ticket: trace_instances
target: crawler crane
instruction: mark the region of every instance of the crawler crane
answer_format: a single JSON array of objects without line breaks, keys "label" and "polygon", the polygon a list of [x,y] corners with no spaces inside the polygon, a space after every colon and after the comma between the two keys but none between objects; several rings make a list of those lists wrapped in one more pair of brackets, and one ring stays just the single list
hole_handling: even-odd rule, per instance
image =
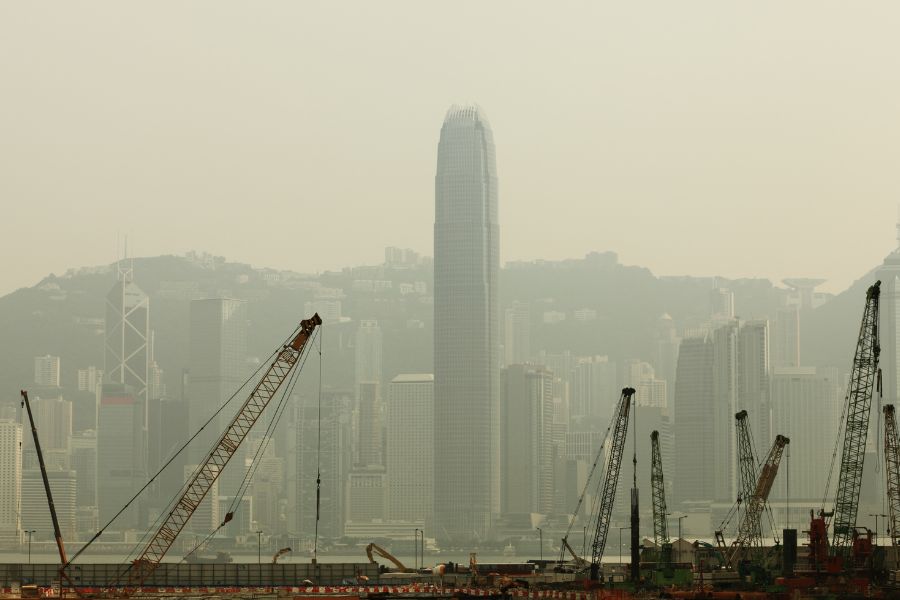
[{"label": "crawler crane", "polygon": [[739,527],[738,537],[733,543],[727,555],[726,560],[728,565],[734,567],[746,558],[749,551],[753,549],[754,540],[759,544],[760,521],[780,464],[784,449],[790,440],[784,436],[778,435],[771,449],[761,470],[753,492],[749,499]]},{"label": "crawler crane", "polygon": [[[834,502],[832,537],[829,552],[831,557],[829,570],[834,571],[849,566],[851,550],[857,563],[868,552],[869,544],[867,539],[860,539],[856,524],[863,473],[865,451],[872,400],[877,378],[880,349],[878,329],[880,288],[882,282],[878,281],[867,289],[865,306],[853,360],[845,410],[843,446],[838,476],[838,486]],[[812,546],[813,558],[816,563],[821,556],[823,539]],[[814,519],[810,531],[820,531],[827,528],[827,522],[817,524]],[[819,518],[823,520],[831,515],[822,509]]]},{"label": "crawler crane", "polygon": [[896,423],[894,405],[888,404],[883,407],[884,421],[884,451],[886,482],[889,511],[889,528],[892,546],[896,547],[900,546],[900,443]]},{"label": "crawler crane", "polygon": [[[149,541],[141,554],[133,563],[128,573],[128,582],[123,595],[130,596],[134,589],[141,586],[155,570],[229,461],[233,457],[251,429],[299,361],[316,327],[323,322],[316,313],[309,319],[303,320],[293,339],[279,350],[274,360],[201,464],[195,471],[159,528]],[[232,516],[229,512],[223,522],[228,522]]]},{"label": "crawler crane", "polygon": [[594,581],[599,581],[601,562],[605,548],[621,465],[624,452],[631,405],[635,390],[631,388],[623,388],[614,416],[613,434],[601,487],[599,507],[594,519],[596,525],[591,547],[590,579]]},{"label": "crawler crane", "polygon": [[654,542],[659,552],[660,562],[668,564],[671,560],[672,549],[668,532],[667,511],[661,453],[659,439],[659,432],[654,430],[651,434],[651,480],[654,529]]}]

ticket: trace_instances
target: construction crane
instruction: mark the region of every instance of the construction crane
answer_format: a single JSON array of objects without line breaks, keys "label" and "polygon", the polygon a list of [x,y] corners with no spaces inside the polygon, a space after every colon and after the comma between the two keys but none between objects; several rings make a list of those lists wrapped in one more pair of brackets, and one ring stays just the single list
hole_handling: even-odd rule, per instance
[{"label": "construction crane", "polygon": [[668,562],[668,558],[671,554],[671,546],[668,533],[667,512],[662,461],[658,431],[654,430],[651,434],[651,482],[654,529],[654,542],[658,549],[661,557],[667,557],[663,562]]},{"label": "construction crane", "polygon": [[865,451],[872,398],[878,373],[878,362],[880,351],[878,328],[880,285],[878,281],[867,289],[866,301],[853,361],[845,411],[844,436],[833,517],[833,532],[830,550],[832,556],[846,558],[857,534],[856,522],[863,472]]},{"label": "construction crane", "polygon": [[26,409],[31,429],[33,441],[38,459],[41,474],[47,499],[57,547],[61,563],[60,574],[68,583],[73,584],[65,571],[65,567],[68,563],[67,555],[65,549],[58,518],[50,486],[46,467],[40,442],[27,391],[21,389],[22,405]]},{"label": "construction crane", "polygon": [[[269,403],[295,367],[315,329],[322,321],[318,314],[314,314],[311,318],[301,321],[299,330],[290,342],[282,347],[274,360],[201,464],[196,469],[177,500],[157,531],[150,539],[140,556],[134,561],[128,573],[128,589],[140,586],[155,570],[174,543],[177,537],[246,437]],[[228,522],[233,517],[229,512],[223,522]]]},{"label": "construction crane", "polygon": [[[740,499],[749,504],[757,485],[758,479],[756,466],[757,462],[753,446],[747,410],[742,410],[735,415],[736,423],[738,457],[740,477]],[[750,538],[746,541],[750,547],[758,548],[762,546],[761,523],[757,520],[753,531],[749,532]]]},{"label": "construction crane", "polygon": [[760,473],[753,492],[749,499],[740,525],[737,539],[733,543],[727,558],[727,564],[733,567],[740,563],[752,547],[753,537],[759,535],[761,517],[770,493],[785,447],[790,441],[786,436],[778,435],[768,455]]},{"label": "construction crane", "polygon": [[412,570],[406,567],[403,563],[384,548],[374,543],[369,543],[366,547],[366,552],[368,559],[371,564],[377,564],[373,556],[375,554],[393,563],[399,572],[406,573],[412,572]]},{"label": "construction crane", "polygon": [[601,561],[605,549],[613,504],[615,500],[616,490],[624,451],[631,404],[635,392],[634,388],[623,388],[613,419],[613,435],[607,459],[607,463],[601,488],[599,506],[595,519],[596,526],[591,548],[592,552],[590,571],[590,577],[594,582],[599,580]]},{"label": "construction crane", "polygon": [[900,442],[896,425],[895,410],[892,404],[883,406],[884,422],[884,448],[885,468],[889,509],[889,528],[892,545],[896,547],[900,545]]}]

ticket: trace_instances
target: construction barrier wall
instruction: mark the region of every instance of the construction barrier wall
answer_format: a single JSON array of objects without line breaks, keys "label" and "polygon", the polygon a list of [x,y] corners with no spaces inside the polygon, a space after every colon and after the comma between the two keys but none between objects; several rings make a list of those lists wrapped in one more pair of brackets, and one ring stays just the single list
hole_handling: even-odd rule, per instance
[{"label": "construction barrier wall", "polygon": [[[378,576],[378,566],[370,563],[288,563],[266,564],[244,563],[161,563],[151,576],[144,582],[144,586],[182,587],[221,586],[249,587],[256,586],[299,586],[306,579],[320,585],[338,585],[345,581],[355,581],[358,576],[364,575],[375,581]],[[60,579],[57,564],[0,564],[0,587],[8,587],[15,583],[47,586]],[[106,587],[127,582],[127,576],[122,576],[129,566],[119,564],[82,564],[69,566],[67,573],[77,586]]]}]

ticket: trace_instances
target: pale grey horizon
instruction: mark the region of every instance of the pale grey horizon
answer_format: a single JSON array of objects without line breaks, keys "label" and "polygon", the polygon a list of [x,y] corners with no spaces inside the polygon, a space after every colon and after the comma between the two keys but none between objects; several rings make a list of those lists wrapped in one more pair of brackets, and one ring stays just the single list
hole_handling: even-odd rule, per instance
[{"label": "pale grey horizon", "polygon": [[6,257],[0,295],[73,267],[111,263],[117,256],[117,241],[128,235],[133,255],[179,254],[194,249],[257,265],[312,272],[380,261],[383,246],[394,245],[432,254],[435,161],[442,118],[452,103],[476,102],[485,109],[494,131],[499,177],[501,261],[579,257],[592,250],[615,250],[623,263],[645,266],[657,274],[738,277],[823,277],[826,291],[839,292],[894,250],[900,151],[900,5],[883,1],[862,4],[814,1],[734,3],[717,1],[589,3],[484,2],[424,3],[409,0],[373,3],[242,2],[8,2],[0,4],[0,188],[5,226],[0,248]]}]

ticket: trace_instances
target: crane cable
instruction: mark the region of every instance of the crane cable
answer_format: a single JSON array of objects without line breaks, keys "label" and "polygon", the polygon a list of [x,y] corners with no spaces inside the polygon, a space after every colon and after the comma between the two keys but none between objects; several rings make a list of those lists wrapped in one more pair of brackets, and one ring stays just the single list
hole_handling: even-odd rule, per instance
[{"label": "crane cable", "polygon": [[[104,526],[69,559],[68,563],[62,567],[63,569],[70,565],[93,543],[101,536],[108,527],[132,505],[137,499],[169,466],[200,434],[239,394],[281,350],[296,335],[300,328],[299,325],[282,343],[280,347],[270,354],[266,361],[262,362],[253,374],[238,388],[160,468]],[[166,513],[162,511],[154,524],[158,524],[160,520]],[[146,539],[149,534],[149,529],[141,539],[137,546]],[[182,486],[182,491],[186,488]]]},{"label": "crane cable", "polygon": [[321,413],[322,399],[323,377],[323,363],[322,338],[320,337],[318,341],[319,367],[318,396],[317,419],[317,443],[316,464],[317,468],[316,487],[316,513],[314,531],[313,560],[317,565],[318,534],[320,515],[321,485]]}]

